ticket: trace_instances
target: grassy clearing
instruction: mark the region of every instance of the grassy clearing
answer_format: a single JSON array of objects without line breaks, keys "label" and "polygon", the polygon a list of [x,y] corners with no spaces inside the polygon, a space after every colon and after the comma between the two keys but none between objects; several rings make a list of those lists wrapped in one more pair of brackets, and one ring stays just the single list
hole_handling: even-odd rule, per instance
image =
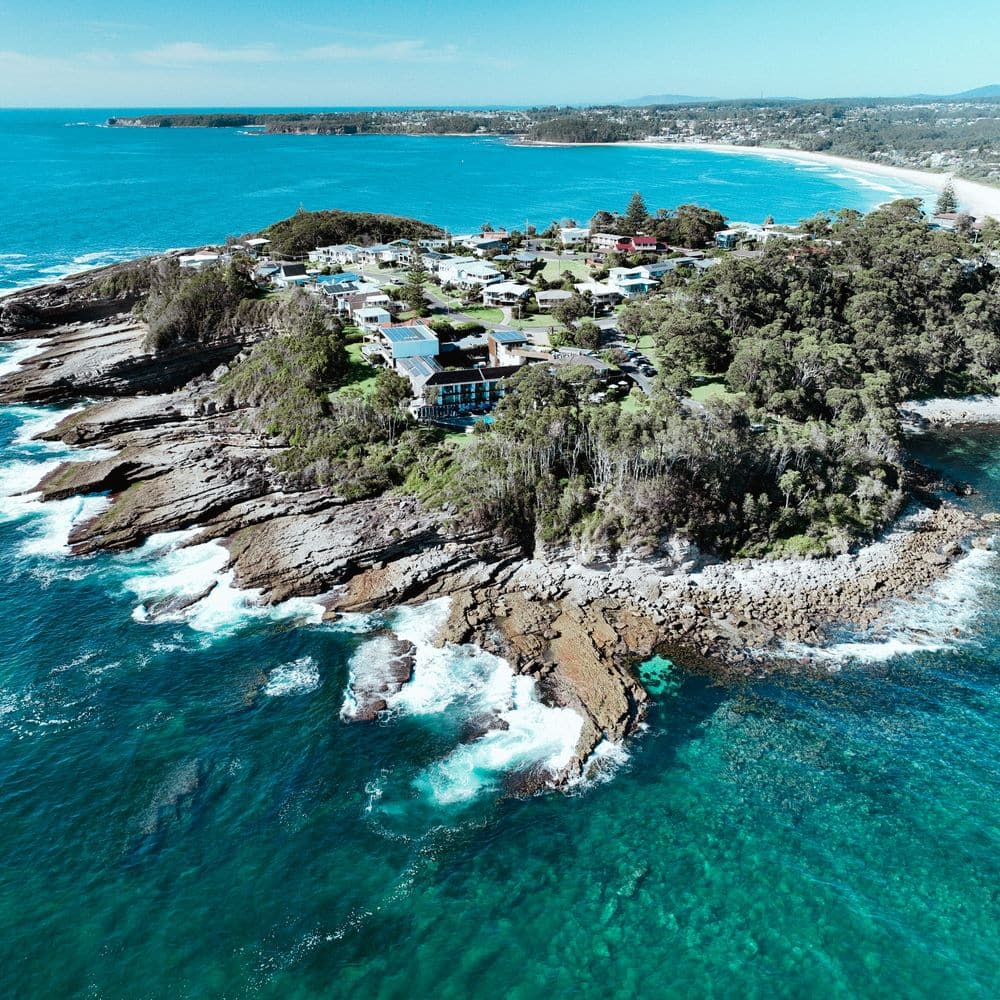
[{"label": "grassy clearing", "polygon": [[513,320],[512,325],[518,329],[522,329],[543,328],[541,329],[555,328],[559,325],[551,315],[547,314],[533,314],[520,319]]},{"label": "grassy clearing", "polygon": [[590,270],[583,261],[575,260],[547,260],[541,275],[548,281],[559,280],[565,271],[569,271],[577,281],[586,281],[591,279]]},{"label": "grassy clearing", "polygon": [[377,373],[377,369],[366,361],[361,352],[362,344],[358,342],[347,344],[346,348],[349,360],[348,378],[344,385],[330,395],[335,396],[348,387],[357,387],[366,393],[372,390],[375,384]]},{"label": "grassy clearing", "polygon": [[640,389],[634,389],[622,400],[620,405],[623,412],[630,413],[635,413],[640,411],[645,406],[646,398]]},{"label": "grassy clearing", "polygon": [[495,324],[503,321],[503,310],[493,307],[472,307],[462,308],[461,311],[475,321],[487,324],[491,323]]},{"label": "grassy clearing", "polygon": [[728,391],[724,383],[720,382],[710,382],[694,388],[689,392],[689,397],[699,403],[704,403],[711,399],[735,399],[736,395]]}]

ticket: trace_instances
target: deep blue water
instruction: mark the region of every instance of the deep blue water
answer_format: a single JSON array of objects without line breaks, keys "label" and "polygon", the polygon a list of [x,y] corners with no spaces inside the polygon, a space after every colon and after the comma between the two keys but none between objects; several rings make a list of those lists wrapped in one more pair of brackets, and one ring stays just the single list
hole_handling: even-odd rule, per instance
[{"label": "deep blue water", "polygon": [[598,209],[623,210],[632,192],[641,189],[651,209],[694,201],[717,209],[734,220],[794,222],[824,209],[851,207],[866,210],[891,197],[916,193],[885,179],[827,167],[697,151],[596,147],[522,147],[492,138],[273,136],[214,129],[115,129],[96,127],[113,114],[128,114],[128,109],[0,111],[0,289],[51,278],[69,270],[175,246],[189,246],[251,231],[305,208],[386,211],[425,219],[457,231],[487,223],[522,227],[526,221],[545,228],[552,219],[574,218],[583,224]]},{"label": "deep blue water", "polygon": [[[501,662],[471,650],[419,650],[415,678],[378,725],[349,724],[340,719],[350,672],[379,654],[376,617],[323,626],[307,601],[267,611],[226,585],[219,549],[158,537],[139,553],[77,559],[63,547],[72,521],[100,510],[102,497],[43,506],[23,493],[68,452],[30,439],[56,412],[0,407],[0,858],[0,997],[691,997],[995,997],[1000,989],[1000,639],[1000,568],[990,552],[973,556],[937,591],[898,612],[888,633],[851,639],[825,674],[720,687],[676,669],[648,679],[656,698],[647,729],[623,752],[609,753],[605,782],[521,802],[503,795],[507,775],[566,752],[573,720],[543,708]],[[458,149],[485,185],[490,163],[537,162],[530,198],[540,221],[623,201],[636,185],[657,205],[656,186],[635,181],[666,161],[656,150],[515,150],[482,140],[261,140],[228,133],[123,131],[61,126],[59,113],[0,114],[4,137],[0,252],[26,253],[18,281],[85,255],[188,243],[261,224],[304,203],[394,209],[454,225],[503,221],[516,196],[471,184],[431,204],[430,159]],[[981,488],[975,504],[1000,510],[1000,448],[995,435],[964,433],[920,439],[920,455]],[[663,167],[661,185],[691,183],[692,197],[726,208],[696,178],[762,168],[776,189],[801,180],[832,199],[839,180],[769,164],[708,158],[685,174]],[[202,589],[212,575],[222,579],[210,597],[170,622],[144,620],[145,599]],[[395,629],[419,641],[441,608],[388,613]],[[733,215],[759,217],[756,181],[716,185],[734,199]],[[410,168],[364,191],[364,152]],[[468,725],[487,710],[503,710],[511,729],[477,740]],[[791,218],[825,205],[801,200],[788,209]],[[541,187],[562,165],[566,184]],[[16,347],[1,346],[0,375]],[[254,179],[255,199],[237,178]]]}]

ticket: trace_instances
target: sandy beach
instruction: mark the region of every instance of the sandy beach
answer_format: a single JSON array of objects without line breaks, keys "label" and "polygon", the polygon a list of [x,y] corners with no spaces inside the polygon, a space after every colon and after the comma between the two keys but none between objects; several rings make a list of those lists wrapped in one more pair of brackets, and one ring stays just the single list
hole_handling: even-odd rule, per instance
[{"label": "sandy beach", "polygon": [[950,179],[959,199],[961,209],[979,219],[989,216],[1000,218],[1000,188],[951,176],[950,174],[919,170],[815,152],[780,148],[744,146],[692,142],[678,143],[645,140],[614,144],[669,149],[688,149],[730,154],[749,155],[836,167],[858,174],[881,176],[939,192]]}]

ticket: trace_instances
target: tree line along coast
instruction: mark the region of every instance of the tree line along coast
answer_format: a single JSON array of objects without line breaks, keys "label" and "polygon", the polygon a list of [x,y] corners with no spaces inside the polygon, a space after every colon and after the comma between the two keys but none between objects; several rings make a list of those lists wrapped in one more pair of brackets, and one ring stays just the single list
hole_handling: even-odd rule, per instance
[{"label": "tree line along coast", "polygon": [[669,143],[695,143],[777,148],[818,152],[890,166],[946,172],[976,181],[1000,183],[1000,97],[986,95],[977,97],[882,99],[699,101],[659,104],[654,100],[633,106],[555,107],[471,111],[441,109],[429,110],[251,113],[177,113],[109,118],[109,124],[124,127],[211,127],[256,129],[267,132],[342,135],[385,134],[440,134],[491,135],[539,143],[606,143],[651,140]]},{"label": "tree line along coast", "polygon": [[[238,580],[277,600],[293,594],[326,595],[332,610],[372,607],[444,593],[457,596],[450,637],[496,645],[522,669],[547,675],[556,700],[588,713],[591,751],[600,732],[627,733],[641,715],[641,699],[625,664],[657,647],[702,662],[739,664],[790,637],[820,642],[826,625],[869,617],[874,597],[904,596],[942,573],[972,536],[987,544],[971,514],[945,497],[949,485],[908,459],[898,406],[914,399],[1000,390],[1000,287],[996,231],[952,217],[928,219],[914,200],[895,201],[866,215],[851,211],[813,217],[798,227],[732,227],[713,212],[692,207],[650,213],[637,194],[623,213],[597,213],[585,239],[610,249],[558,253],[559,226],[543,234],[507,233],[507,246],[485,250],[489,266],[515,268],[517,246],[568,292],[563,310],[545,321],[563,346],[597,334],[593,349],[509,346],[514,324],[454,319],[472,301],[442,301],[424,258],[455,257],[447,233],[415,220],[346,212],[300,213],[185,268],[176,252],[117,265],[9,296],[0,305],[0,328],[6,338],[47,337],[45,349],[4,379],[6,402],[105,401],[69,417],[50,434],[70,443],[109,445],[116,457],[65,465],[40,485],[46,497],[110,491],[116,502],[70,539],[78,551],[131,547],[157,531],[193,526],[228,541]],[[409,246],[409,264],[366,268],[383,278],[391,319],[366,332],[345,317],[318,281],[339,271],[327,264],[284,286],[259,276],[263,247],[278,260],[330,246],[383,247]],[[421,417],[411,367],[393,355],[394,331],[429,330],[444,372],[502,370],[489,416],[463,422]],[[747,565],[800,565],[803,556],[834,568],[828,573],[803,572],[812,611],[784,602],[793,585],[763,597],[733,583]],[[655,261],[665,265],[652,289],[628,297],[598,322],[579,278],[636,270]],[[624,393],[607,391],[641,354],[655,362],[655,373]],[[482,357],[485,351],[518,351],[514,365],[447,357]],[[912,531],[894,528],[915,503],[922,510]],[[560,667],[559,646],[569,634],[576,652]]]}]

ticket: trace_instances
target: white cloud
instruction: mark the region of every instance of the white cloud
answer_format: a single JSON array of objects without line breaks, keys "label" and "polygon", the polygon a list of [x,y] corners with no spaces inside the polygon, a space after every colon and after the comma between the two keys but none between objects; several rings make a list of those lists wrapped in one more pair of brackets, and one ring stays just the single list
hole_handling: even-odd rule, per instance
[{"label": "white cloud", "polygon": [[435,48],[429,48],[424,40],[407,39],[391,41],[376,41],[369,45],[345,45],[336,43],[308,49],[303,53],[305,58],[316,60],[362,60],[386,62],[417,62],[430,63],[455,62],[459,57],[458,47],[450,44]]},{"label": "white cloud", "polygon": [[156,48],[135,53],[135,59],[147,65],[166,67],[178,67],[230,63],[261,63],[282,61],[284,57],[271,45],[246,46],[228,49],[211,46],[196,42],[178,42],[163,45]]}]

